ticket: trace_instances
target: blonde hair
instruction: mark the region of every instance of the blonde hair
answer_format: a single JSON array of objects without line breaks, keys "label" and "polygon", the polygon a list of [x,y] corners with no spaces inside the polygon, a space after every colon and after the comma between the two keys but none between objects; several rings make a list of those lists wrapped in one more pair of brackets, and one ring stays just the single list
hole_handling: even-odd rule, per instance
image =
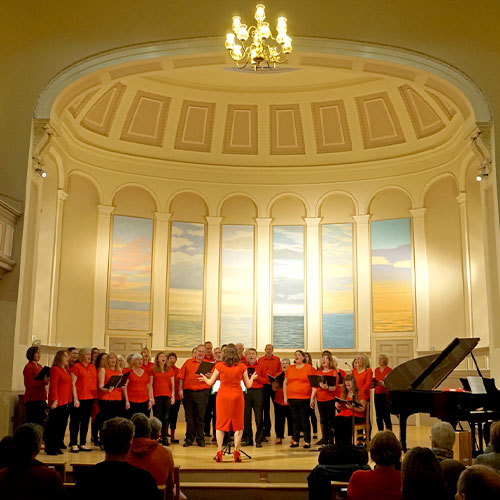
[{"label": "blonde hair", "polygon": [[370,360],[368,356],[364,353],[358,353],[356,356],[356,358],[360,357],[363,361],[364,365],[364,369],[366,369],[370,368]]},{"label": "blonde hair", "polygon": [[382,358],[385,362],[385,363],[387,366],[389,362],[389,358],[388,355],[381,353],[379,354],[379,358]]},{"label": "blonde hair", "polygon": [[59,350],[55,355],[54,359],[53,360],[52,366],[62,367],[62,362],[64,354],[67,353],[69,356],[69,352],[66,350]]},{"label": "blonde hair", "polygon": [[109,369],[111,369],[109,365],[109,359],[113,357],[113,358],[117,359],[116,360],[115,370],[120,370],[121,368],[119,362],[119,357],[116,353],[112,352],[110,352],[107,356],[104,363],[104,368]]}]

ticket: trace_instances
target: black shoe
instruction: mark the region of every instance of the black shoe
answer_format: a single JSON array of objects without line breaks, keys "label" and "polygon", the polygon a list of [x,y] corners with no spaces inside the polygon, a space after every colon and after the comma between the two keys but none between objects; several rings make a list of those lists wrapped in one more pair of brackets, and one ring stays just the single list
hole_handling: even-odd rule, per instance
[{"label": "black shoe", "polygon": [[268,440],[265,436],[262,440],[262,442],[267,443],[268,443]]},{"label": "black shoe", "polygon": [[67,448],[67,446],[63,443],[60,447],[61,450],[66,450]]},{"label": "black shoe", "polygon": [[171,439],[171,443],[174,444],[179,444],[179,440],[177,439]]},{"label": "black shoe", "polygon": [[188,441],[185,441],[183,445],[183,447],[188,447],[193,446],[193,443]]},{"label": "black shoe", "polygon": [[307,449],[311,448],[311,445],[309,443],[305,443],[303,447],[303,448]]},{"label": "black shoe", "polygon": [[162,438],[161,444],[164,446],[169,446],[169,442],[168,439],[164,438],[163,440]]},{"label": "black shoe", "polygon": [[257,449],[258,448],[262,448],[262,444],[259,442],[257,443],[256,444]]},{"label": "black shoe", "polygon": [[290,443],[290,448],[295,448],[299,447],[299,443],[295,442],[291,444]]},{"label": "black shoe", "polygon": [[197,441],[197,445],[200,447],[204,447],[206,446],[205,441]]},{"label": "black shoe", "polygon": [[243,446],[253,446],[253,441],[244,441],[240,444]]},{"label": "black shoe", "polygon": [[325,445],[327,444],[327,440],[323,439],[321,439],[314,444],[317,446]]},{"label": "black shoe", "polygon": [[62,452],[60,453],[59,454],[60,450],[52,450],[48,449],[50,450],[45,450],[46,455],[53,456],[57,455],[62,454]]},{"label": "black shoe", "polygon": [[64,453],[63,451],[59,449],[59,450],[56,451],[57,455],[63,455]]},{"label": "black shoe", "polygon": [[317,439],[317,433],[315,432],[313,432],[313,437],[312,435],[313,439]]}]

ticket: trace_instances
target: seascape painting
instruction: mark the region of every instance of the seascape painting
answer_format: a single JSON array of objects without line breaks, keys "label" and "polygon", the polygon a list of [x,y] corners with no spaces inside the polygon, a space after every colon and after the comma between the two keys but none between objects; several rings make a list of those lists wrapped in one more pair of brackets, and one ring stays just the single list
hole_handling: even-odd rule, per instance
[{"label": "seascape painting", "polygon": [[372,276],[373,332],[402,332],[413,331],[412,262],[410,222],[408,218],[379,221],[371,222]]},{"label": "seascape painting", "polygon": [[220,334],[221,344],[242,342],[246,346],[254,346],[253,337],[254,280],[254,225],[222,225],[222,234],[221,277],[221,303]]},{"label": "seascape painting", "polygon": [[273,274],[273,304],[272,308],[273,320],[273,343],[275,348],[289,348],[296,349],[304,347],[304,226],[273,226],[272,240],[273,256],[272,266]]},{"label": "seascape painting", "polygon": [[150,331],[152,246],[153,236],[153,221],[149,219],[115,215],[113,219],[113,229],[111,255],[108,309],[108,328],[116,330]]},{"label": "seascape painting", "polygon": [[354,348],[355,334],[354,311],[353,268],[353,235],[351,222],[342,224],[325,224],[321,226],[322,232],[322,300],[323,311],[322,318],[323,348]]},{"label": "seascape painting", "polygon": [[202,341],[204,269],[204,255],[205,225],[197,223],[177,222],[172,222],[171,232],[170,263],[168,301],[167,345],[172,347],[189,346],[197,345]]}]

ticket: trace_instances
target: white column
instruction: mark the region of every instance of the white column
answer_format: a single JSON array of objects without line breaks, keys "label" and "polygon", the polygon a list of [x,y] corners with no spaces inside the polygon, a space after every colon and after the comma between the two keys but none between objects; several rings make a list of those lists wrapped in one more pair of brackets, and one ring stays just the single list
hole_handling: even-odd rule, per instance
[{"label": "white column", "polygon": [[270,277],[271,273],[270,260],[270,248],[271,244],[270,229],[272,218],[256,218],[257,228],[256,263],[257,261],[256,271],[257,281],[256,285],[257,291],[257,350],[262,352],[267,344],[272,343],[271,326],[271,312],[270,308],[271,300],[271,288]]},{"label": "white column", "polygon": [[308,351],[315,352],[321,351],[321,334],[320,319],[321,315],[320,294],[320,264],[319,225],[322,217],[306,217],[304,220],[306,224],[306,290],[307,330],[305,338],[305,347]]},{"label": "white column", "polygon": [[96,250],[95,284],[94,287],[94,307],[92,341],[92,346],[102,347],[105,345],[107,290],[110,241],[111,215],[116,207],[104,205],[97,205],[98,211],[97,241]]},{"label": "white column", "polygon": [[60,267],[61,247],[62,235],[63,219],[64,203],[68,196],[68,193],[61,189],[58,189],[57,194],[57,199],[54,234],[54,246],[52,270],[50,306],[48,329],[49,336],[48,340],[48,344],[51,345],[56,342],[56,330],[58,296]]},{"label": "white column", "polygon": [[365,214],[352,217],[355,222],[356,232],[356,257],[357,279],[357,308],[358,350],[363,351],[370,351],[371,347],[371,314],[372,310],[371,279],[371,249],[369,227],[369,221],[372,214]]},{"label": "white column", "polygon": [[156,350],[165,348],[166,343],[166,300],[167,278],[167,265],[169,238],[169,222],[171,215],[170,213],[155,212],[155,232],[153,252],[152,283],[153,314],[152,317],[152,349]]},{"label": "white column", "polygon": [[465,321],[466,337],[473,337],[473,324],[471,280],[470,259],[470,253],[467,210],[467,196],[465,192],[461,192],[456,198],[459,204],[460,212],[461,235],[462,257],[462,268],[464,288],[464,299]]},{"label": "white column", "polygon": [[426,246],[425,223],[425,218],[426,208],[420,208],[409,210],[413,220],[413,228],[415,271],[415,289],[416,319],[417,351],[425,351],[430,349],[429,303],[428,294],[428,268]]},{"label": "white column", "polygon": [[220,296],[219,289],[220,248],[221,244],[221,227],[222,217],[215,217],[207,216],[205,218],[207,222],[207,244],[205,298],[205,341],[209,341],[218,346],[219,332],[219,300]]}]

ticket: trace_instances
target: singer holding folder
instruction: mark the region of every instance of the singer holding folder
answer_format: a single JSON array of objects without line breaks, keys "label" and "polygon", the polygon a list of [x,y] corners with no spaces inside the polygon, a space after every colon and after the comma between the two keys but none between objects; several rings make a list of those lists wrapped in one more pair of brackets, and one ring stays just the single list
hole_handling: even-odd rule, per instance
[{"label": "singer holding folder", "polygon": [[99,388],[98,395],[98,402],[103,422],[115,417],[122,416],[124,408],[122,401],[122,389],[111,386],[109,387],[105,387],[112,376],[118,376],[122,374],[121,370],[118,365],[118,358],[116,353],[110,352],[104,362],[104,366],[99,369],[98,376],[98,384]]},{"label": "singer holding folder", "polygon": [[40,350],[38,346],[30,346],[25,354],[28,361],[23,371],[25,390],[24,400],[26,408],[26,423],[36,423],[43,426],[45,418],[45,414],[47,395],[47,386],[49,382],[49,377],[47,376],[40,380],[37,377],[44,367],[39,362],[41,355]]}]

